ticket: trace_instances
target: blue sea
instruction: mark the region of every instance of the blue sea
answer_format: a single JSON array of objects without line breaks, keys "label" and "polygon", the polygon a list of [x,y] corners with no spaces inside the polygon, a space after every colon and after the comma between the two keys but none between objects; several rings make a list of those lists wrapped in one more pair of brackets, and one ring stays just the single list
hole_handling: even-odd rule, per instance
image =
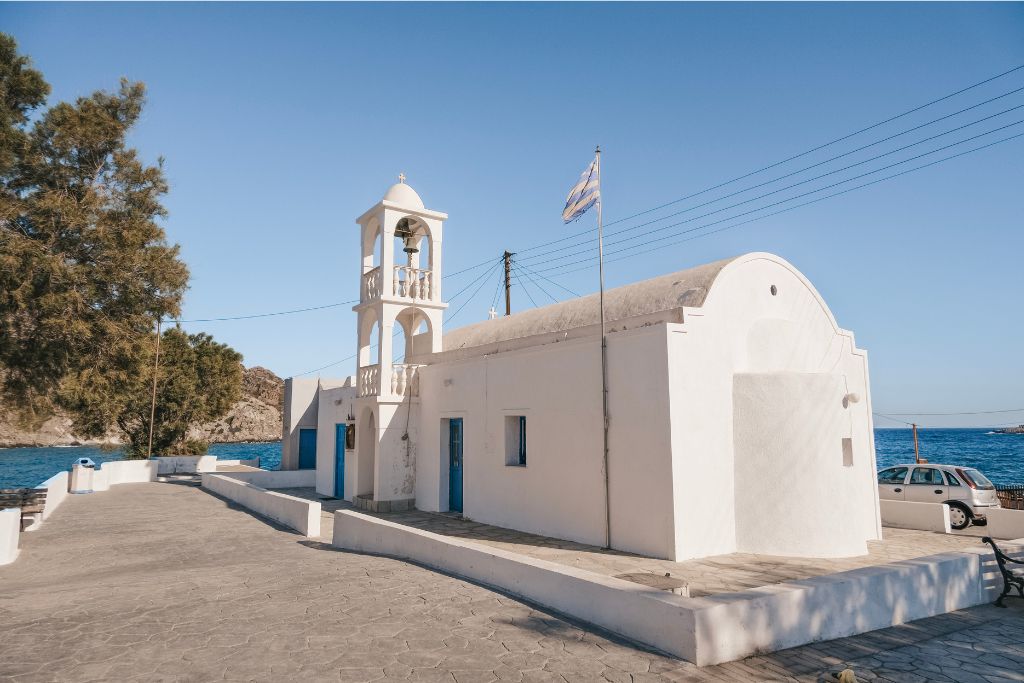
[{"label": "blue sea", "polygon": [[[105,450],[90,446],[72,447],[57,447],[0,448],[0,488],[34,487],[60,471],[70,469],[71,464],[80,457],[88,457],[98,463],[124,459],[120,450]],[[277,441],[223,444],[212,444],[209,448],[209,453],[221,459],[248,459],[259,457],[262,469],[279,469],[281,457],[281,443]]]},{"label": "blue sea", "polygon": [[[1024,484],[1024,434],[997,434],[990,428],[964,429],[918,428],[919,457],[934,463],[976,467],[996,485]],[[914,462],[914,451],[912,430],[908,428],[890,429],[875,429],[875,443],[878,469],[896,464]]]},{"label": "blue sea", "polygon": [[[921,457],[932,462],[976,467],[997,484],[1024,484],[1024,435],[994,434],[991,429],[919,429],[919,444]],[[93,447],[42,447],[0,449],[0,488],[28,487],[37,485],[59,471],[68,469],[73,461],[80,457],[89,457],[98,462],[121,459],[120,451],[106,451]],[[912,462],[914,457],[912,433],[910,429],[886,429],[874,430],[878,468],[900,463]],[[274,470],[280,466],[281,442],[212,444],[209,452],[222,459],[261,457],[261,467]]]}]

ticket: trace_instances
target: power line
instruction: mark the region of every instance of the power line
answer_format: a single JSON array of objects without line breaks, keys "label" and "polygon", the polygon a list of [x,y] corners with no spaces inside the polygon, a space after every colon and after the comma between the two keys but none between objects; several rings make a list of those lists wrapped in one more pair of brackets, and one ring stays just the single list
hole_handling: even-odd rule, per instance
[{"label": "power line", "polygon": [[[972,148],[964,152],[959,153],[903,171],[841,190],[835,193],[776,211],[728,225],[681,240],[636,252],[615,258],[604,258],[605,263],[620,261],[656,251],[702,238],[707,238],[714,234],[773,216],[814,204],[836,197],[850,193],[855,190],[872,185],[933,166],[960,157],[979,152],[986,148],[1024,136],[1023,132]],[[566,270],[561,269],[577,263],[583,263],[596,260],[596,256],[591,258],[553,266],[545,270],[561,270],[557,275],[562,275],[592,268],[592,265]],[[733,216],[699,226],[684,231],[689,232],[731,220],[737,216]],[[638,245],[619,250],[615,253],[625,252],[645,245]],[[745,213],[754,213],[768,207],[763,207],[752,212]]]},{"label": "power line", "polygon": [[[983,80],[876,123],[784,159],[691,194],[631,215],[605,223],[605,227],[628,221],[721,188],[818,151],[919,111],[938,103],[944,101],[1020,70],[1024,68],[1023,64]],[[576,238],[588,231],[518,250],[522,253]]]},{"label": "power line", "polygon": [[[559,300],[556,298],[529,274],[529,272],[524,269],[520,268],[523,275],[526,279],[543,293],[549,297],[554,303],[559,303]],[[515,261],[512,266],[516,267]]]},{"label": "power line", "polygon": [[543,279],[552,284],[559,287],[576,297],[581,297],[582,295],[548,277],[529,268],[521,263],[516,264],[525,272],[527,273]]},{"label": "power line", "polygon": [[[606,246],[612,246],[640,239],[648,238],[652,234],[661,232],[759,200],[871,162],[910,148],[1013,110],[1024,108],[1024,103],[1004,111],[864,160],[759,195],[712,211],[664,226],[652,229],[643,234],[605,242]],[[1023,119],[975,135],[852,177],[743,213],[731,217],[734,218],[764,209],[837,186],[915,160],[1005,129],[1023,123]],[[621,234],[645,227],[660,221],[720,201],[716,199],[652,221],[611,233],[611,235]],[[572,253],[534,262],[534,266],[556,262],[588,252],[588,247]],[[575,247],[574,245],[554,250],[550,253]]]},{"label": "power line", "polygon": [[1017,408],[1015,409],[1008,409],[984,411],[962,412],[941,412],[931,413],[927,412],[915,413],[889,413],[886,417],[891,415],[904,417],[909,416],[966,416],[977,415],[1000,414],[1007,413],[1024,412],[1024,408]]},{"label": "power line", "polygon": [[539,307],[529,291],[522,282],[517,273],[513,269],[512,275],[521,288],[526,294],[532,304],[534,308]]},{"label": "power line", "polygon": [[[481,283],[469,298],[454,312],[443,322],[447,323],[454,319],[470,302],[474,300],[476,296],[483,287],[484,282]],[[484,275],[489,275],[499,268],[501,261],[499,260],[490,270],[486,271]]]},{"label": "power line", "polygon": [[[1016,134],[987,144],[875,180],[796,205],[685,239],[660,245],[650,249],[645,249],[617,259],[605,259],[606,263],[639,255],[710,235],[822,201],[938,164],[962,156],[1018,138],[1024,134]],[[912,160],[962,143],[968,140],[964,140],[915,157],[811,191],[732,216],[698,226],[655,240],[659,242],[677,235],[690,233],[779,205],[801,197],[810,195]],[[592,257],[541,269],[541,273],[564,269],[573,265],[592,262],[596,259]],[[620,253],[648,245],[644,244],[626,247],[608,254]],[[558,274],[563,275],[583,268],[572,270],[564,270]],[[672,226],[679,225],[690,221],[689,219]],[[1009,125],[1019,125],[1020,121]]]},{"label": "power line", "polygon": [[358,299],[325,305],[291,310],[248,315],[200,319],[182,319],[166,320],[163,322],[174,323],[216,322],[261,318],[306,312],[333,308],[351,304],[358,303]]}]

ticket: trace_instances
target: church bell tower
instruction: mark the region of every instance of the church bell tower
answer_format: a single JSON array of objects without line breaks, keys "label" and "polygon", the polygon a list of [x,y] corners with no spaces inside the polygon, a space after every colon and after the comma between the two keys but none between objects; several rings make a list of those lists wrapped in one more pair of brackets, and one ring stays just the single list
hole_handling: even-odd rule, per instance
[{"label": "church bell tower", "polygon": [[[426,209],[420,197],[405,181],[404,173],[377,204],[356,220],[361,229],[360,302],[352,308],[357,314],[357,366],[355,506],[381,511],[411,508],[414,503],[416,433],[418,424],[418,356],[442,351],[442,320],[447,304],[442,301],[442,236],[446,214]],[[400,336],[404,342],[396,346],[395,340]]]}]

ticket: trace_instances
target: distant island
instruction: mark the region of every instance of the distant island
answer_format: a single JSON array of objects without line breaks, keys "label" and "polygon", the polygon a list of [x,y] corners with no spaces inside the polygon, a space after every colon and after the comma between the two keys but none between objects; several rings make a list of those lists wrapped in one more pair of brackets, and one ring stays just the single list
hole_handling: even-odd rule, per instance
[{"label": "distant island", "polygon": [[[275,441],[281,438],[282,432],[283,380],[266,368],[257,366],[243,369],[242,398],[221,418],[209,423],[192,427],[188,437],[215,443],[230,443],[252,441]],[[83,439],[74,434],[70,418],[60,414],[53,415],[37,431],[26,431],[13,422],[10,411],[0,404],[0,448],[22,447],[119,444],[118,437],[113,433],[103,439]]]},{"label": "distant island", "polygon": [[1024,423],[1015,427],[1003,428],[994,430],[995,433],[1002,434],[1024,434]]}]

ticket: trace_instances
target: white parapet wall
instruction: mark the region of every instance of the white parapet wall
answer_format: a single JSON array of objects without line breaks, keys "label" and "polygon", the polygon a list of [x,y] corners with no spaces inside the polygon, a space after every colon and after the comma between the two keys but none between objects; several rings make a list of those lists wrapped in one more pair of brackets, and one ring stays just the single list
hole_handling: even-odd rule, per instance
[{"label": "white parapet wall", "polygon": [[[686,598],[645,586],[463,540],[416,529],[342,509],[335,513],[333,546],[406,559],[494,587],[700,665],[709,665],[822,640],[844,637],[976,605],[995,599],[999,589],[991,579],[994,563],[987,545],[965,552],[948,553],[704,598]],[[1009,548],[1024,543],[1023,539],[1007,544]]]},{"label": "white parapet wall", "polygon": [[193,473],[214,472],[217,468],[217,457],[212,455],[192,455],[190,456],[162,456],[154,457],[153,460],[159,464],[159,475],[181,473]]},{"label": "white parapet wall", "polygon": [[158,464],[150,460],[123,460],[103,462],[94,472],[92,491],[97,492],[109,490],[110,486],[127,483],[138,483],[156,481],[158,474]]},{"label": "white parapet wall", "polygon": [[1024,538],[1024,510],[1003,509],[990,509],[986,514],[988,520],[985,529],[987,535],[997,539],[1011,539]]},{"label": "white parapet wall", "polygon": [[234,502],[262,516],[269,518],[297,531],[308,537],[316,537],[320,535],[321,503],[272,491],[223,473],[202,473],[202,487]]},{"label": "white parapet wall", "polygon": [[0,565],[5,565],[14,562],[18,555],[21,514],[21,508],[5,508],[0,510]]},{"label": "white parapet wall", "polygon": [[948,505],[941,503],[926,503],[886,500],[880,500],[880,513],[883,526],[899,528],[932,531],[943,533],[951,533],[951,528]]},{"label": "white parapet wall", "polygon": [[253,484],[268,489],[274,489],[314,487],[316,482],[316,470],[307,469],[305,470],[286,470],[282,471],[270,470],[243,472],[219,472],[218,475]]},{"label": "white parapet wall", "polygon": [[47,494],[42,515],[44,521],[49,518],[65,499],[69,494],[69,473],[65,470],[54,475],[36,487],[47,490]]}]

